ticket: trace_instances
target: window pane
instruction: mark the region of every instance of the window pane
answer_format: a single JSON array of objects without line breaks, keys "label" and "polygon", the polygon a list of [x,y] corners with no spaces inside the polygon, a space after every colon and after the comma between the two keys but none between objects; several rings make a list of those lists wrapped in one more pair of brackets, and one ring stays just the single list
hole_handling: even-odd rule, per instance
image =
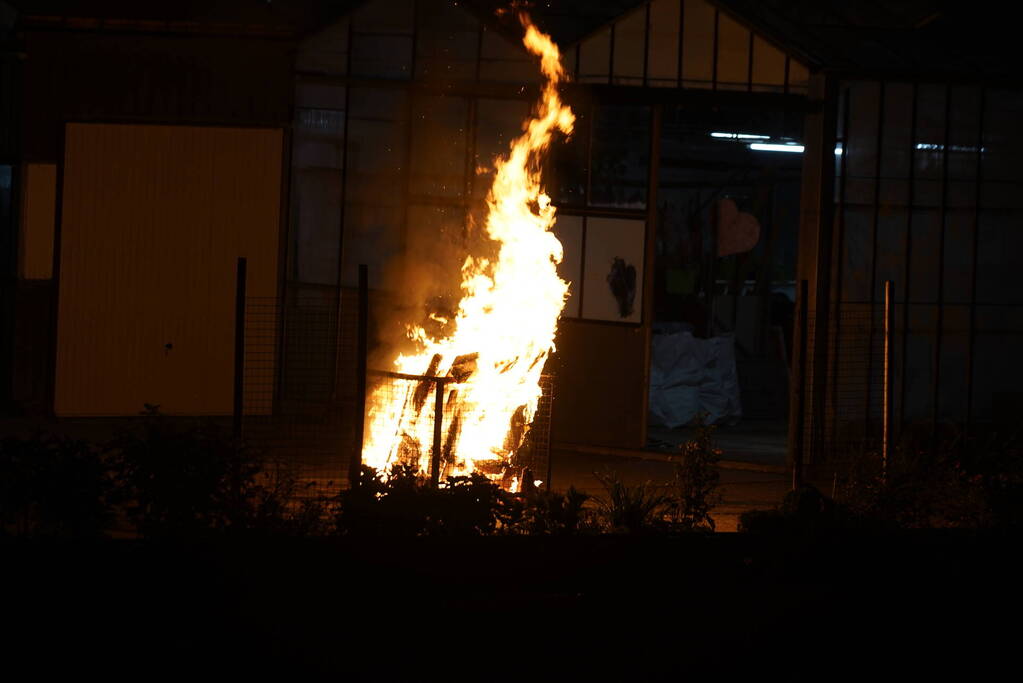
[{"label": "window pane", "polygon": [[[476,198],[484,197],[490,188],[493,176],[492,170],[494,158],[507,154],[511,141],[521,133],[522,123],[528,115],[530,106],[527,102],[511,100],[481,100],[477,102],[476,120],[477,124],[474,161],[473,194]],[[564,143],[556,140],[554,144],[556,149]]]},{"label": "window pane", "polygon": [[413,15],[415,0],[375,0],[377,1],[360,3],[360,7],[353,12],[353,27],[355,31],[374,33],[400,33],[411,34],[413,30]]},{"label": "window pane", "polygon": [[596,108],[593,122],[591,196],[588,203],[592,206],[641,209],[646,207],[649,157],[649,109],[645,106],[623,105],[603,105]]},{"label": "window pane", "polygon": [[296,54],[295,68],[298,72],[336,75],[344,76],[347,71],[349,24],[348,20],[343,20],[318,32],[309,38],[303,41]]},{"label": "window pane", "polygon": [[1001,211],[983,210],[979,217],[977,279],[977,301],[983,303],[1019,303],[1021,298],[1018,285],[1019,277],[1018,259],[1012,257],[1023,252],[1023,230],[1019,229],[1023,216],[1023,211]]},{"label": "window pane", "polygon": [[406,160],[407,93],[403,91],[368,88],[357,88],[352,91],[350,104],[351,116],[349,124],[346,201],[388,205],[401,204],[405,191],[403,177]]},{"label": "window pane", "polygon": [[844,215],[842,259],[842,272],[843,278],[841,296],[842,301],[859,302],[868,301],[870,296],[870,285],[871,263],[873,251],[873,211],[868,207],[845,208]]},{"label": "window pane", "polygon": [[413,205],[409,206],[407,222],[408,226],[404,265],[404,290],[402,305],[409,307],[413,321],[429,311],[454,316],[460,296],[461,267],[466,257],[465,238],[466,217],[464,209],[455,207]]},{"label": "window pane", "polygon": [[944,303],[968,303],[971,295],[972,279],[972,262],[974,223],[975,219],[973,210],[955,209],[948,209],[945,216],[944,237],[944,249],[942,289]]},{"label": "window pane", "polygon": [[421,97],[416,100],[413,108],[414,134],[411,140],[411,169],[410,190],[412,194],[440,197],[460,197],[464,194],[466,183],[468,120],[468,103],[465,99],[450,97]]},{"label": "window pane", "polygon": [[940,210],[918,208],[913,211],[912,222],[912,245],[910,269],[910,301],[916,303],[934,303],[937,297],[937,284],[939,276],[939,254],[942,226]]},{"label": "window pane", "polygon": [[915,154],[916,176],[920,178],[940,179],[942,176],[945,127],[946,87],[937,85],[922,85],[918,88],[917,111],[917,136]]},{"label": "window pane", "polygon": [[993,91],[988,93],[985,107],[983,169],[982,174],[985,181],[1010,181],[1018,183],[1023,179],[1023,166],[1019,163],[1023,155],[1023,136],[1019,135],[1018,130],[1023,117],[1023,93],[1006,91]]},{"label": "window pane", "polygon": [[850,85],[848,95],[848,129],[843,150],[846,173],[849,177],[874,179],[877,173],[878,122],[880,101],[880,85],[873,82],[855,82]]},{"label": "window pane", "polygon": [[479,22],[462,8],[443,0],[417,0],[416,77],[431,80],[475,80],[479,45]]},{"label": "window pane", "polygon": [[353,43],[352,54],[352,74],[358,76],[398,79],[406,79],[411,77],[412,47],[413,41],[411,36],[356,34],[352,38]]},{"label": "window pane", "polygon": [[[533,60],[528,56],[524,49],[484,26],[480,63],[480,80],[485,81],[510,82],[533,82],[539,80],[539,71]],[[570,71],[574,70],[574,57],[564,56],[566,69]]]},{"label": "window pane", "polygon": [[890,83],[885,86],[885,107],[883,133],[884,141],[882,152],[882,176],[889,178],[909,178],[910,162],[913,145],[912,135],[913,88],[910,84]]},{"label": "window pane", "polygon": [[336,283],[339,251],[341,188],[341,172],[316,169],[301,169],[295,171],[294,193],[295,221],[295,278],[301,282],[332,285]]},{"label": "window pane", "polygon": [[345,212],[345,230],[343,255],[342,286],[355,287],[358,283],[358,264],[369,265],[369,283],[371,288],[395,289],[401,286],[399,257],[402,251],[402,228],[403,209],[399,206],[381,206],[356,204],[346,201]]},{"label": "window pane", "polygon": [[550,162],[553,171],[549,178],[553,191],[551,195],[557,203],[562,205],[585,206],[589,168],[588,159],[592,108],[579,99],[574,100],[569,97],[567,101],[576,116],[573,135],[566,141],[557,142],[552,146]]}]

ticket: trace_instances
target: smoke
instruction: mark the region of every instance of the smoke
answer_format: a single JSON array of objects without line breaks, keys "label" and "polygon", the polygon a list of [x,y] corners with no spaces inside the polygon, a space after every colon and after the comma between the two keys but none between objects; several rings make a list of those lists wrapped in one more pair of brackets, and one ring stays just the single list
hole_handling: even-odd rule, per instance
[{"label": "smoke", "polygon": [[[482,225],[487,211],[482,192],[470,202],[469,209],[412,204],[406,214],[406,249],[392,256],[383,266],[381,280],[389,294],[374,301],[372,313],[374,332],[374,343],[369,362],[371,368],[390,370],[398,354],[412,354],[418,349],[407,333],[410,327],[422,327],[431,337],[446,337],[454,330],[453,323],[461,297],[462,267],[468,257],[496,258],[498,244],[486,235]],[[476,179],[489,187],[489,178],[481,175]]]}]

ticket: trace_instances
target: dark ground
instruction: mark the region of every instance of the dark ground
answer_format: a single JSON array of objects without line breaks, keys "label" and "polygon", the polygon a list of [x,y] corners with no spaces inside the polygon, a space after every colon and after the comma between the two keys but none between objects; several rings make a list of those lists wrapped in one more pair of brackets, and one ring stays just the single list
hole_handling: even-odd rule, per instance
[{"label": "dark ground", "polygon": [[764,538],[733,534],[668,539],[635,537],[431,539],[378,541],[254,540],[182,546],[123,541],[68,545],[42,542],[0,544],[5,586],[3,661],[7,671],[23,670],[44,681],[55,675],[129,675],[141,681],[168,675],[191,678],[332,676],[344,680],[681,680],[710,674],[717,680],[937,680],[1015,678],[1021,600],[1016,538],[971,534],[917,533],[878,537]]},{"label": "dark ground", "polygon": [[[171,675],[187,679],[332,677],[344,680],[608,680],[623,681],[678,680],[712,676],[717,680],[992,680],[1015,675],[1023,593],[1017,536],[918,531],[885,536],[760,537],[733,533],[665,539],[622,536],[388,540],[252,539],[197,545],[156,544],[125,539],[73,544],[1,541],[0,672],[26,672],[43,681],[58,676],[124,675],[143,680]],[[668,481],[673,471],[664,454],[645,452],[630,456],[557,450],[552,457],[554,487],[601,492],[595,472],[615,471],[627,483]],[[721,468],[723,501],[714,514],[719,530],[734,530],[740,511],[777,505],[790,485],[783,468],[726,460]]]}]

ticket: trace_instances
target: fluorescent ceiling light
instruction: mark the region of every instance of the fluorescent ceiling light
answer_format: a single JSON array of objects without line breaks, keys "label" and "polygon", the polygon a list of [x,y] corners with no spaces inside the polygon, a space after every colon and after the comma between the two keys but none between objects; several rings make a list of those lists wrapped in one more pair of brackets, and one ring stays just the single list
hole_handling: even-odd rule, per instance
[{"label": "fluorescent ceiling light", "polygon": [[[917,150],[932,151],[942,151],[946,148],[943,144],[925,143],[919,143],[915,145]],[[978,151],[977,147],[973,146],[951,145],[947,149],[954,152],[972,152],[974,153]],[[983,153],[986,152],[986,148],[981,147],[979,151]]]},{"label": "fluorescent ceiling light", "polygon": [[749,146],[750,149],[756,151],[773,151],[778,152],[801,153],[804,151],[804,146],[795,144],[778,144],[752,143]]},{"label": "fluorescent ceiling light", "polygon": [[731,139],[739,139],[744,140],[748,139],[757,140],[767,140],[771,137],[766,135],[740,133],[718,132],[713,132],[709,135],[714,138]]}]

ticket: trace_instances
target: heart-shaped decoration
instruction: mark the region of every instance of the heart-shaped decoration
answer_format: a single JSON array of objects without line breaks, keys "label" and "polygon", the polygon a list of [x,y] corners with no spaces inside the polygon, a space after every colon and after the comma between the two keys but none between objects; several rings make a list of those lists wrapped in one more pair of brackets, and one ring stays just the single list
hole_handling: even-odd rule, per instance
[{"label": "heart-shaped decoration", "polygon": [[734,201],[730,199],[722,199],[717,204],[717,255],[721,257],[749,251],[755,247],[759,239],[760,227],[758,220],[751,214],[740,211]]}]

